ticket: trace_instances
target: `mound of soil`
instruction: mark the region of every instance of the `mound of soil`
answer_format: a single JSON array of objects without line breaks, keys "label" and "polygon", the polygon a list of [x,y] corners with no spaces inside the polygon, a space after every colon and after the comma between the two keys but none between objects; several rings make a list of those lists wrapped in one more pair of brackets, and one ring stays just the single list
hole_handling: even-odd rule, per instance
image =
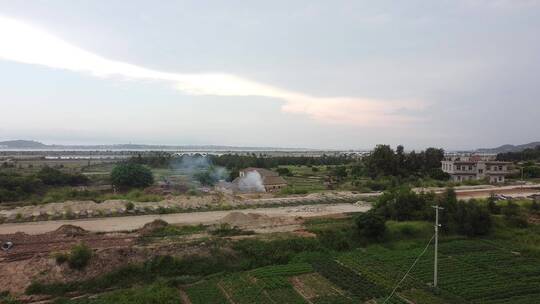
[{"label": "mound of soil", "polygon": [[146,224],[141,228],[137,231],[142,235],[148,235],[159,229],[163,229],[169,225],[166,221],[160,219],[156,219],[156,220]]},{"label": "mound of soil", "polygon": [[89,232],[84,229],[80,227],[73,225],[66,224],[61,226],[53,232],[53,234],[60,235],[62,235],[70,237],[81,236],[86,234]]},{"label": "mound of soil", "polygon": [[232,226],[246,227],[269,226],[283,224],[287,221],[283,218],[279,217],[271,217],[263,214],[249,213],[236,212],[232,212],[218,221],[221,223],[227,223]]}]

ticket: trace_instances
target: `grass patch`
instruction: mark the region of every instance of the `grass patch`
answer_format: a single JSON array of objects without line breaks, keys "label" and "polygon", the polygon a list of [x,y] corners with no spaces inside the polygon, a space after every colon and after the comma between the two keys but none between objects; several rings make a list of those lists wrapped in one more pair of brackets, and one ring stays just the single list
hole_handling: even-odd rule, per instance
[{"label": "grass patch", "polygon": [[192,225],[180,226],[168,225],[164,227],[155,230],[148,236],[155,237],[179,236],[189,235],[204,232],[206,229],[205,225]]},{"label": "grass patch", "polygon": [[127,289],[115,291],[101,295],[99,297],[92,299],[85,298],[76,300],[60,299],[56,300],[53,304],[175,304],[180,303],[180,296],[177,289],[174,288],[162,283],[156,283],[147,286]]},{"label": "grass patch", "polygon": [[386,221],[387,231],[387,236],[388,240],[400,240],[414,238],[427,238],[429,239],[434,232],[433,224],[428,222],[422,221],[408,221],[402,222],[390,221]]},{"label": "grass patch", "polygon": [[244,230],[236,226],[231,227],[228,223],[224,223],[219,226],[219,227],[215,229],[210,231],[211,234],[216,236],[225,237],[230,236],[247,235],[251,235],[255,234],[255,232],[250,230]]}]

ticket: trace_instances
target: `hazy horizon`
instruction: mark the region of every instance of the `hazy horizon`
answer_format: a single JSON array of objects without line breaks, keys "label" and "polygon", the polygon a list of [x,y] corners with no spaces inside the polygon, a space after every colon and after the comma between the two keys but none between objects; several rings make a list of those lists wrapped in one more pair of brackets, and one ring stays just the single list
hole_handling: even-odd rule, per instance
[{"label": "hazy horizon", "polygon": [[358,1],[323,2],[311,1],[261,3],[186,1],[169,1],[158,4],[148,1],[49,1],[19,2],[0,0],[0,140],[29,139],[52,144],[116,144],[120,143],[333,149],[369,149],[377,144],[404,145],[406,149],[422,149],[430,146],[456,150],[496,147],[505,144],[523,144],[539,140],[540,94],[540,1],[481,0],[384,2]]}]

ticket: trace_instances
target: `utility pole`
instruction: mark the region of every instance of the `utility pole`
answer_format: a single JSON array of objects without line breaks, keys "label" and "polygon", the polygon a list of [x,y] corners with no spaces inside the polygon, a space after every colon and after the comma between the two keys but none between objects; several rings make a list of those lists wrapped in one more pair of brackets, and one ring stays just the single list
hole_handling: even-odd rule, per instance
[{"label": "utility pole", "polygon": [[445,209],[437,205],[433,206],[431,206],[436,209],[435,210],[436,215],[435,220],[435,231],[434,260],[434,278],[433,285],[436,289],[438,282],[438,233],[440,225],[439,224],[439,210]]},{"label": "utility pole", "polygon": [[521,166],[521,188],[523,188],[524,182],[524,168],[522,164]]}]

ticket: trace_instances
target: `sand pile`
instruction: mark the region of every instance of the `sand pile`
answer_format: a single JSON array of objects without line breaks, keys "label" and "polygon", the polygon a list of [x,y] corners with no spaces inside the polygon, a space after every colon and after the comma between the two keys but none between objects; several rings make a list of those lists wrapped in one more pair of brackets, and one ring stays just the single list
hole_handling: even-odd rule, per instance
[{"label": "sand pile", "polygon": [[66,224],[61,226],[53,232],[53,234],[62,235],[70,237],[81,236],[86,234],[89,232],[84,229],[80,227],[73,225]]},{"label": "sand pile", "polygon": [[137,231],[142,235],[149,235],[153,233],[154,231],[165,228],[169,225],[166,221],[160,219],[156,219],[156,220],[146,224],[141,228]]},{"label": "sand pile", "polygon": [[280,217],[270,217],[266,215],[253,213],[232,212],[218,221],[221,223],[227,223],[232,226],[264,226],[282,224],[285,222],[285,219]]}]

